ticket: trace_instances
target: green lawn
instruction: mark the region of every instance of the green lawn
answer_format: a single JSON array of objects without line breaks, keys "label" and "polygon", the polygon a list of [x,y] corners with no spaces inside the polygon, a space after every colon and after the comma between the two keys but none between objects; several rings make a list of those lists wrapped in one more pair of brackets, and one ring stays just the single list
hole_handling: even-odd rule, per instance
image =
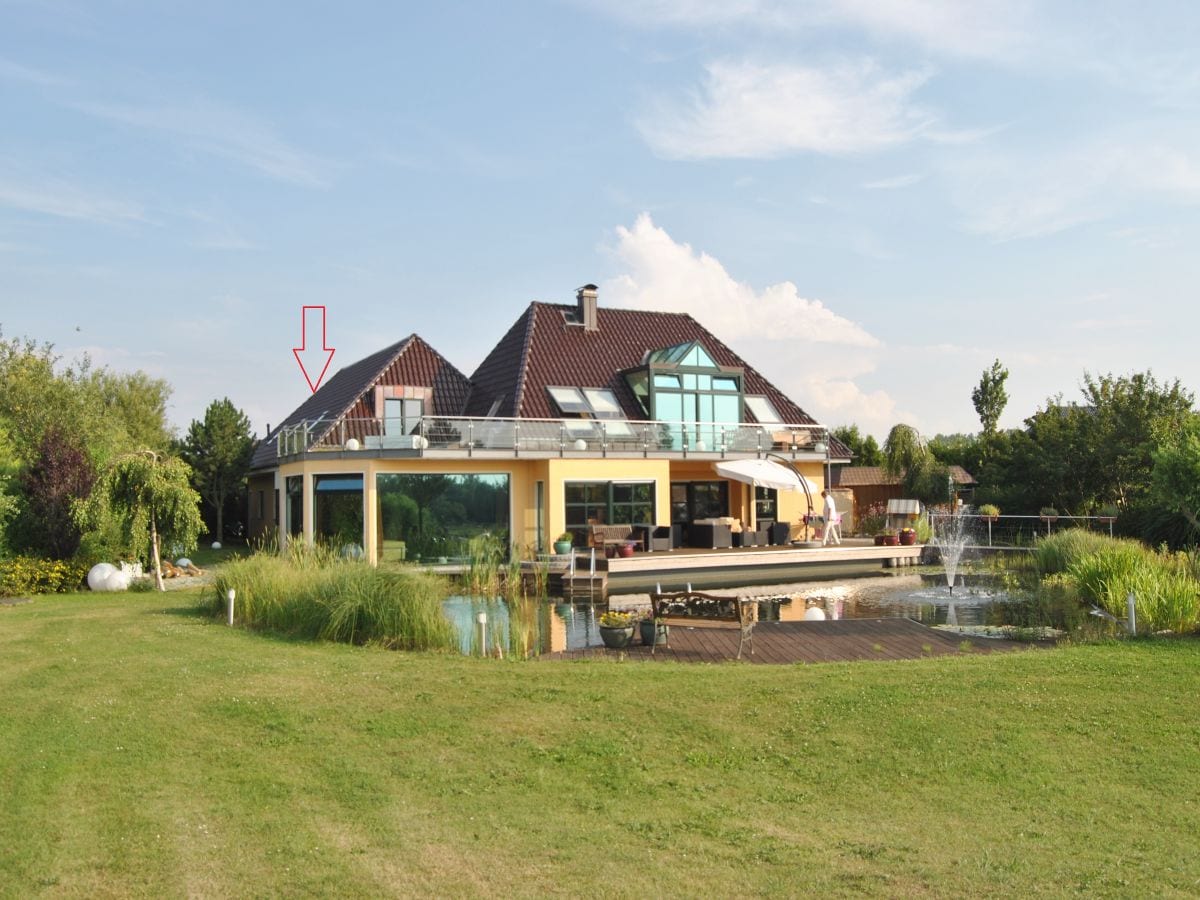
[{"label": "green lawn", "polygon": [[224,626],[195,614],[193,594],[54,597],[0,610],[0,896],[365,895],[937,895],[1194,895],[1200,891],[1199,717],[1196,712],[1200,640],[1166,640],[924,660],[792,667],[486,661],[284,641]]}]

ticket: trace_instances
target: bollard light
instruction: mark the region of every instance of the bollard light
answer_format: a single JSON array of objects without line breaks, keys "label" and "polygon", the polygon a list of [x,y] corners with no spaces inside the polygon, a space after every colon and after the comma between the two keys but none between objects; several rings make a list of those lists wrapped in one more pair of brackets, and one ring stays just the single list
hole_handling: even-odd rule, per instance
[{"label": "bollard light", "polygon": [[234,622],[234,606],[236,595],[235,589],[231,588],[226,593],[228,604],[228,623],[231,627]]}]

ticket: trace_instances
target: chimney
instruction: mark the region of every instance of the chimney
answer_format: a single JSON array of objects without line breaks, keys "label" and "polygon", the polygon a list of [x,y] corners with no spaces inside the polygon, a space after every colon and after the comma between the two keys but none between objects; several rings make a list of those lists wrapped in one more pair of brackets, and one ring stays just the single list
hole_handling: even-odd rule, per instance
[{"label": "chimney", "polygon": [[598,331],[598,318],[597,309],[598,287],[593,284],[586,284],[577,290],[577,300],[578,308],[577,319],[584,327],[585,331]]}]

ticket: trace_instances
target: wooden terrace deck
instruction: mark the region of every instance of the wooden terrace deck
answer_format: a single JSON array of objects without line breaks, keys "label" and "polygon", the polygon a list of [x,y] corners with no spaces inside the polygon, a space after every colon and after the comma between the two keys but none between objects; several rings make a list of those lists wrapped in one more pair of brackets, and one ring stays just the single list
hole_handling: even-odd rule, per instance
[{"label": "wooden terrace deck", "polygon": [[[998,639],[978,638],[931,628],[906,618],[882,618],[789,622],[759,622],[754,631],[753,653],[744,652],[742,662],[779,665],[862,660],[903,660],[964,653],[989,653],[1031,648],[1032,644]],[[694,626],[670,626],[670,647],[658,646],[652,658],[649,647],[640,644],[635,633],[634,643],[620,651],[597,647],[546,654],[541,659],[573,659],[596,658],[626,659],[639,662],[662,661],[697,663],[719,663],[735,660],[740,635],[737,629],[698,625]]]}]

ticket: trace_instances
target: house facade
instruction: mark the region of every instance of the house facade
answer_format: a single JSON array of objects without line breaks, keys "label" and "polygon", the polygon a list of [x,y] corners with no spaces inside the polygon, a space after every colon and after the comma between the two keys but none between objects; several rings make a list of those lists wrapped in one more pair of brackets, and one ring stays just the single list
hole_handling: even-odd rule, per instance
[{"label": "house facade", "polygon": [[[648,525],[668,529],[673,545],[685,545],[695,522],[728,516],[750,531],[770,521],[798,525],[834,467],[848,462],[850,453],[795,403],[689,315],[600,307],[595,285],[584,286],[573,304],[532,303],[468,378],[416,334],[340,370],[268,435],[255,451],[249,487],[249,531],[259,539],[325,541],[360,550],[373,562],[391,559],[434,561],[463,556],[472,537],[485,532],[502,537],[521,556],[546,549],[561,533],[570,532],[576,545],[585,547],[593,524]],[[769,459],[804,477],[806,491],[777,491],[717,475],[714,463],[741,458]]]}]

